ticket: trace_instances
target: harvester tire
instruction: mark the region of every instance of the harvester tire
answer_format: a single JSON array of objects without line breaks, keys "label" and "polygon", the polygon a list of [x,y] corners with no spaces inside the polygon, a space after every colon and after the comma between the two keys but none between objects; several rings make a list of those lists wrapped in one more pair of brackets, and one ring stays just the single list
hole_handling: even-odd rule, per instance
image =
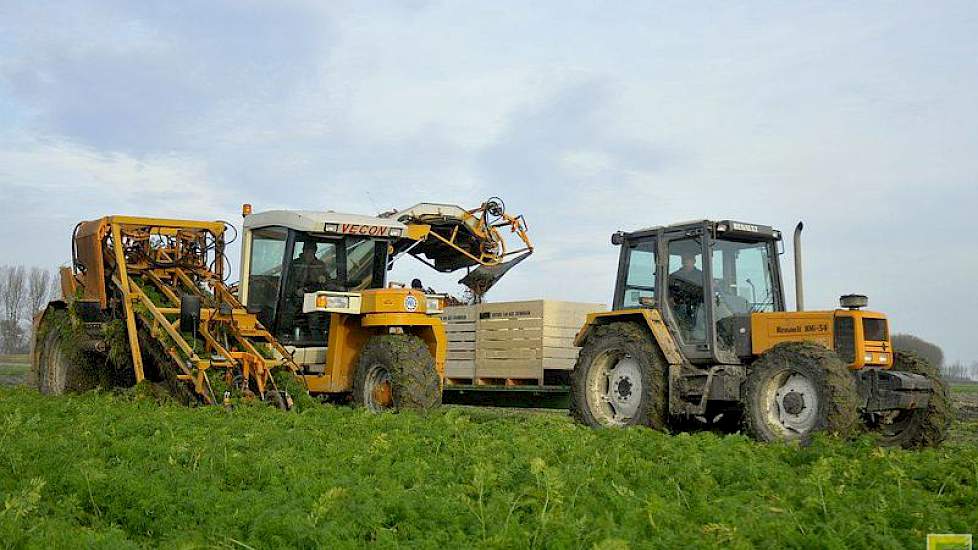
[{"label": "harvester tire", "polygon": [[613,427],[639,425],[665,431],[667,419],[667,366],[649,331],[634,323],[618,322],[593,327],[580,352],[571,377],[570,413],[575,420],[591,427]]},{"label": "harvester tire", "polygon": [[953,410],[948,388],[941,378],[937,369],[924,359],[913,353],[897,351],[894,355],[893,370],[925,376],[933,385],[926,409],[917,409],[901,412],[889,423],[876,425],[873,429],[878,434],[880,444],[886,446],[900,446],[907,449],[938,446],[946,439],[953,417]]},{"label": "harvester tire", "polygon": [[422,339],[414,335],[400,334],[372,336],[361,351],[354,378],[353,397],[355,404],[376,412],[388,410],[412,410],[425,411],[438,407],[441,403],[441,383],[431,352]]},{"label": "harvester tire", "polygon": [[86,391],[94,388],[97,384],[92,378],[92,373],[85,370],[85,365],[79,364],[84,357],[83,350],[69,349],[72,344],[66,336],[70,321],[70,314],[66,309],[53,307],[45,312],[36,331],[30,378],[41,393],[51,395],[60,395],[73,391]]},{"label": "harvester tire", "polygon": [[817,344],[806,342],[790,342],[780,344],[764,352],[749,368],[746,385],[743,420],[745,433],[761,442],[784,441],[798,441],[806,445],[815,433],[823,432],[840,437],[850,437],[858,425],[858,397],[854,378],[846,365],[835,352]]}]

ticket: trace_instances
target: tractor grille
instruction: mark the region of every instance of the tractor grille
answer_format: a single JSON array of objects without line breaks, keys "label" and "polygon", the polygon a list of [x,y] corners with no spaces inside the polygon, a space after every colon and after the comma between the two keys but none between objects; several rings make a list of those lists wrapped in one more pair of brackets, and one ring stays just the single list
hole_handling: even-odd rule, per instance
[{"label": "tractor grille", "polygon": [[877,342],[886,341],[888,336],[887,333],[887,323],[885,319],[881,319],[863,318],[863,324],[864,340]]},{"label": "tractor grille", "polygon": [[849,364],[854,363],[856,358],[854,319],[851,317],[836,316],[834,324],[834,347],[836,352],[843,361]]}]

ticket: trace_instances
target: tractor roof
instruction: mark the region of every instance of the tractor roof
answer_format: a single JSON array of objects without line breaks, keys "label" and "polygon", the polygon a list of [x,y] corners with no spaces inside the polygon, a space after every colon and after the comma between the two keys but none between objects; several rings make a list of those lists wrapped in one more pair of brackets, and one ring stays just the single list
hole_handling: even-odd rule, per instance
[{"label": "tractor roof", "polygon": [[769,226],[730,220],[713,221],[705,219],[679,222],[667,225],[659,225],[628,232],[620,232],[615,235],[630,238],[637,238],[659,234],[693,229],[708,228],[714,231],[721,232],[732,237],[749,238],[781,239],[781,233]]}]

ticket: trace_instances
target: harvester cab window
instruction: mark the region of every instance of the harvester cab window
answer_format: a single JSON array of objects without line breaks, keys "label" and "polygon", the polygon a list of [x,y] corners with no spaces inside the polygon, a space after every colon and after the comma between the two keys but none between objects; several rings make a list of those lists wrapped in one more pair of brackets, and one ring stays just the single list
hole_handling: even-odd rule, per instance
[{"label": "harvester cab window", "polygon": [[624,291],[622,302],[622,308],[653,307],[655,304],[655,271],[656,267],[655,254],[655,240],[651,239],[629,242]]},{"label": "harvester cab window", "polygon": [[276,314],[278,297],[282,273],[282,260],[285,255],[287,243],[287,230],[283,228],[272,227],[253,230],[252,235],[251,261],[248,283],[249,290],[248,301],[249,308],[257,309],[259,321],[266,326],[272,326]]},{"label": "harvester cab window", "polygon": [[342,283],[343,275],[339,269],[341,265],[338,259],[338,246],[342,241],[300,233],[296,233],[286,279],[283,309],[280,313],[277,335],[281,340],[293,345],[325,345],[330,315],[321,312],[302,314],[304,294],[323,290],[338,291],[344,290]]},{"label": "harvester cab window", "polygon": [[715,240],[712,246],[712,261],[713,271],[715,320],[718,346],[723,349],[733,350],[738,329],[746,326],[749,322],[749,314],[756,312],[770,312],[775,310],[775,300],[770,258],[770,245],[766,242],[746,242],[727,240]]},{"label": "harvester cab window", "polygon": [[701,343],[706,341],[706,325],[704,305],[704,280],[702,256],[702,242],[698,237],[669,241],[668,247],[669,253],[668,304],[675,319],[683,341],[687,343]]}]

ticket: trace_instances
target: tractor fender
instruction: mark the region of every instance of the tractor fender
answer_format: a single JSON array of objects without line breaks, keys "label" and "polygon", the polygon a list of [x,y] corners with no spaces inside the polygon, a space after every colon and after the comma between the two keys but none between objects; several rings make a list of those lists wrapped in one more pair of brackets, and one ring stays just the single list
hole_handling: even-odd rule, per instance
[{"label": "tractor fender", "polygon": [[575,338],[574,345],[581,348],[594,327],[615,322],[632,322],[648,328],[666,360],[670,366],[681,366],[684,362],[683,357],[676,342],[662,318],[658,310],[654,309],[640,308],[642,309],[629,309],[606,312],[600,312],[588,314],[585,324]]}]

